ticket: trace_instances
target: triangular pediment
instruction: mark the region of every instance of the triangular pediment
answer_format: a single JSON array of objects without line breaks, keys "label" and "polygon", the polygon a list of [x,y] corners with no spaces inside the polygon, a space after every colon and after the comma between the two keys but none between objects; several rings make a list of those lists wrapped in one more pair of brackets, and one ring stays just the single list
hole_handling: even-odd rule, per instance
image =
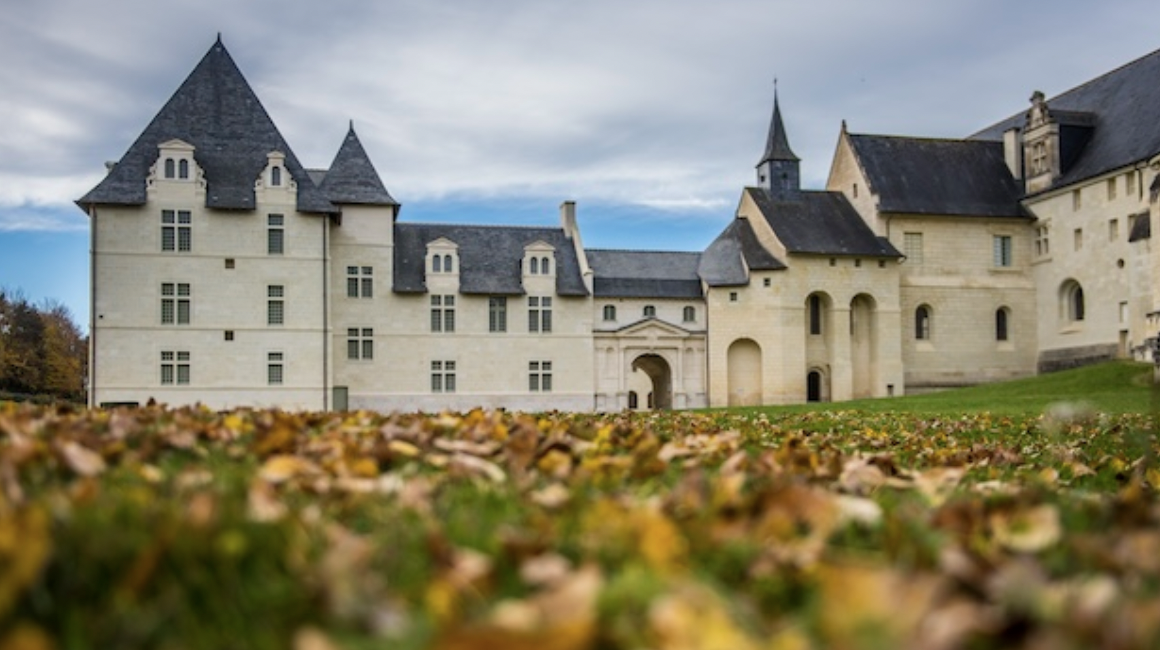
[{"label": "triangular pediment", "polygon": [[614,332],[618,337],[637,337],[644,338],[659,337],[688,336],[693,332],[656,318],[647,318],[628,325]]}]

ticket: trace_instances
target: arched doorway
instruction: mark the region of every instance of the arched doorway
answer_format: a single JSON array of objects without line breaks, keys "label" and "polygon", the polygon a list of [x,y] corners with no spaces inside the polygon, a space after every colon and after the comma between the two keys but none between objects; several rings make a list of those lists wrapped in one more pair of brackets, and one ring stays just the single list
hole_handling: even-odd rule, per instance
[{"label": "arched doorway", "polygon": [[728,406],[752,406],[761,404],[763,392],[762,354],[760,346],[752,339],[739,339],[731,344],[727,352],[728,375]]},{"label": "arched doorway", "polygon": [[822,377],[820,372],[816,370],[811,370],[807,376],[807,402],[818,402],[822,401]]},{"label": "arched doorway", "polygon": [[638,370],[644,372],[651,381],[652,389],[648,394],[647,404],[649,408],[662,409],[672,409],[672,373],[669,363],[662,357],[656,354],[644,354],[637,357],[631,365],[634,372]]}]

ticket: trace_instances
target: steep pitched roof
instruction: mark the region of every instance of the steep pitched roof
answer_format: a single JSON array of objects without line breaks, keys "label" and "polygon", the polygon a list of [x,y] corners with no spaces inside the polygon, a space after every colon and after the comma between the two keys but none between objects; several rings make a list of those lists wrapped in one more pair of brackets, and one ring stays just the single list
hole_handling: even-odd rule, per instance
[{"label": "steep pitched roof", "polygon": [[726,228],[707,248],[700,258],[697,274],[710,286],[740,286],[748,283],[748,271],[753,270],[781,270],[787,268],[785,264],[772,255],[759,241],[748,219],[736,218]]},{"label": "steep pitched roof", "polygon": [[767,146],[764,154],[758,165],[766,162],[775,160],[796,162],[800,160],[792,151],[789,145],[780,111],[777,97],[775,92],[773,113],[767,139]]},{"label": "steep pitched roof", "polygon": [[[1090,178],[1149,158],[1160,152],[1160,49],[1048,100],[1048,107],[1051,115],[1082,113],[1094,114],[1094,126],[1088,143],[1051,187],[1059,187]],[[1026,128],[1027,111],[1023,111],[982,130],[969,137],[982,140],[1001,140],[1004,132],[1013,127]]]},{"label": "steep pitched roof", "polygon": [[320,189],[331,202],[337,204],[352,204],[397,206],[398,204],[387,191],[359,139],[352,123],[330,167],[321,182]]},{"label": "steep pitched roof", "polygon": [[745,189],[789,253],[799,253],[841,255],[856,255],[872,257],[901,257],[900,253],[884,238],[877,237],[841,192],[824,191],[802,191],[798,200],[777,201],[766,189],[749,187]]},{"label": "steep pitched roof", "polygon": [[1025,216],[1019,204],[1022,189],[1010,173],[1004,160],[1002,142],[997,142],[847,134],[848,140],[868,178],[871,188],[878,196],[880,211],[922,214],[997,217],[1016,217]]},{"label": "steep pitched roof", "polygon": [[90,205],[143,205],[146,200],[146,178],[158,155],[158,145],[175,138],[194,145],[194,159],[204,171],[207,188],[206,205],[211,208],[249,210],[255,207],[254,185],[268,161],[267,155],[275,150],[285,154],[285,167],[298,186],[298,209],[305,212],[334,213],[335,209],[316,187],[265,110],[219,38],[200,62],[104,179],[77,202],[83,207]]},{"label": "steep pitched roof", "polygon": [[702,297],[701,282],[697,272],[701,253],[690,252],[606,250],[590,249],[585,252],[594,274],[594,293],[596,297],[689,299]]},{"label": "steep pitched roof", "polygon": [[567,238],[562,228],[396,223],[394,227],[395,250],[393,290],[398,293],[427,293],[425,257],[428,243],[444,237],[458,246],[460,294],[524,295],[521,266],[525,246],[541,240],[555,248],[557,296],[588,296],[572,240]]}]

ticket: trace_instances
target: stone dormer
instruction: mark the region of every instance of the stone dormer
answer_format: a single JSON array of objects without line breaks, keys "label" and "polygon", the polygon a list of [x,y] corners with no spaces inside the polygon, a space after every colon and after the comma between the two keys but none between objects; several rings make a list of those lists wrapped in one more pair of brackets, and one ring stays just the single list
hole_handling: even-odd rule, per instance
[{"label": "stone dormer", "polygon": [[540,239],[524,246],[524,255],[521,265],[524,282],[533,281],[540,279],[552,279],[554,284],[557,268],[555,252],[556,248]]},{"label": "stone dormer", "polygon": [[158,145],[158,155],[154,163],[150,168],[146,180],[147,191],[152,193],[163,187],[171,191],[193,190],[204,195],[205,185],[204,172],[197,163],[194,156],[195,147],[187,142],[179,139],[170,139]]},{"label": "stone dormer", "polygon": [[1022,134],[1023,160],[1022,170],[1024,174],[1026,193],[1031,194],[1048,189],[1067,172],[1069,167],[1079,156],[1090,139],[1095,126],[1095,117],[1092,113],[1051,109],[1043,93],[1035,90],[1030,99],[1031,107],[1026,114],[1026,127]]}]

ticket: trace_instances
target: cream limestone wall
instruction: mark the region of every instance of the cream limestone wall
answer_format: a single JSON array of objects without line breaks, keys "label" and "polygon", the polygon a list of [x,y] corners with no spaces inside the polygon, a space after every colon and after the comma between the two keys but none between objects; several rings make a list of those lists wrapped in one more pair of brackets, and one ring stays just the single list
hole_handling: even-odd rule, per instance
[{"label": "cream limestone wall", "polygon": [[[888,214],[883,217],[892,245],[905,252],[907,235],[921,237],[922,251],[912,253],[900,266],[903,360],[908,392],[967,385],[1035,374],[1037,346],[1035,288],[1031,272],[1033,228],[1028,220]],[[994,237],[1011,237],[1011,266],[1005,267],[994,264]],[[917,339],[915,313],[921,305],[929,308],[930,318],[929,339]],[[1006,309],[1008,340],[997,341],[996,311]]]},{"label": "cream limestone wall", "polygon": [[[645,306],[655,307],[655,317],[659,320],[675,325],[685,330],[702,331],[707,328],[705,304],[703,300],[615,298],[598,298],[593,300],[595,329],[599,331],[614,331],[643,320]],[[604,306],[615,306],[615,320],[604,320]],[[686,307],[692,307],[694,311],[694,321],[684,321],[684,311]]]},{"label": "cream limestone wall", "polygon": [[879,218],[877,197],[869,183],[849,141],[849,136],[843,127],[836,148],[826,186],[826,190],[842,192],[864,220],[878,236],[885,236],[886,227],[884,222]]},{"label": "cream limestone wall", "polygon": [[[157,401],[179,403],[200,402],[217,409],[241,405],[278,405],[291,408],[325,408],[327,389],[323,296],[325,218],[295,212],[295,187],[265,188],[259,178],[258,209],[247,213],[205,209],[205,187],[196,167],[188,180],[167,180],[154,173],[149,180],[146,206],[96,209],[93,219],[93,337],[95,341],[92,367],[93,403]],[[162,210],[189,210],[191,248],[189,252],[161,251]],[[161,324],[162,283],[189,284],[190,317],[188,324]],[[161,385],[161,351],[188,352],[189,385]],[[283,255],[267,255],[267,214],[284,214],[285,250]],[[285,324],[267,326],[267,285],[284,285]],[[267,383],[267,352],[283,352],[284,379],[280,386]]]},{"label": "cream limestone wall", "polygon": [[[706,336],[704,332],[692,332],[667,322],[645,321],[615,332],[598,330],[594,338],[595,360],[595,408],[601,411],[612,411],[630,408],[629,392],[635,392],[638,397],[637,408],[646,408],[648,392],[659,393],[667,388],[672,408],[699,408],[708,406],[705,365],[706,361]],[[640,367],[641,362],[662,368],[662,385],[656,385],[645,369]],[[659,404],[666,397],[656,396]],[[655,362],[657,357],[663,360],[662,365]]]},{"label": "cream limestone wall", "polygon": [[[1148,189],[1156,172],[1144,166],[1140,169],[1125,168],[1073,188],[1029,199],[1025,204],[1037,218],[1036,226],[1048,228],[1049,252],[1035,258],[1033,269],[1037,295],[1039,359],[1040,370],[1061,368],[1080,362],[1127,355],[1155,333],[1147,330],[1147,314],[1152,308],[1141,283],[1146,283],[1143,267],[1148,267],[1149,243],[1128,244],[1132,216],[1149,210]],[[1082,287],[1085,306],[1083,321],[1070,319],[1062,288],[1072,279]],[[1134,191],[1128,192],[1128,175],[1134,176]]]}]

